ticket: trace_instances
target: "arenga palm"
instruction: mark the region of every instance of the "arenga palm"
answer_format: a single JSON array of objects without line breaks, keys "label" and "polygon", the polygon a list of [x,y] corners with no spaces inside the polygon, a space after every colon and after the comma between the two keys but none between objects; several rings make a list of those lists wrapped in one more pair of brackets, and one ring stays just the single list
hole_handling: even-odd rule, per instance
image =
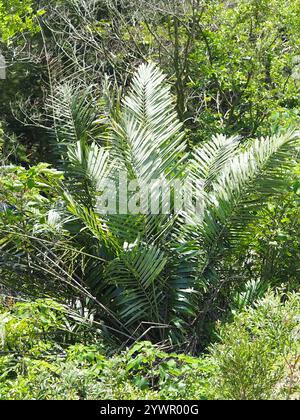
[{"label": "arenga palm", "polygon": [[[97,318],[104,326],[134,339],[146,337],[160,341],[168,338],[181,343],[193,336],[200,337],[206,322],[217,307],[223,304],[224,290],[235,285],[223,262],[242,239],[249,234],[248,224],[256,218],[270,196],[281,194],[289,187],[289,174],[297,160],[295,156],[299,146],[298,133],[294,132],[257,140],[242,146],[237,137],[215,136],[209,143],[195,147],[191,152],[187,150],[183,128],[175,113],[169,88],[161,72],[152,64],[141,66],[134,77],[130,91],[117,110],[109,110],[105,118],[97,119],[94,104],[88,101],[83,92],[70,92],[70,87],[61,88],[58,95],[51,101],[54,113],[56,137],[60,144],[64,163],[65,181],[61,187],[61,196],[65,204],[63,236],[65,240],[63,248],[56,242],[39,252],[40,270],[46,265],[48,273],[54,272],[72,284],[77,292],[86,290],[89,300],[87,305],[95,309]],[[119,170],[126,170],[129,179],[136,179],[142,189],[148,187],[151,180],[162,179],[169,185],[177,179],[198,188],[196,196],[201,197],[201,212],[194,212],[192,207],[177,212],[172,205],[169,214],[117,214],[103,215],[98,212],[97,205],[103,180],[116,178]],[[153,186],[152,195],[158,193]]]}]

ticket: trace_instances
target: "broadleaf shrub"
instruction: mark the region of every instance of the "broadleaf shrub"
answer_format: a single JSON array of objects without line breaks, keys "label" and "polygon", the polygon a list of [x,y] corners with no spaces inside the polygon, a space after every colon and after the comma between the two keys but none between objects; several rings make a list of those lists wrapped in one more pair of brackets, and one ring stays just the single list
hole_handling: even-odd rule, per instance
[{"label": "broadleaf shrub", "polygon": [[295,293],[286,295],[271,293],[259,301],[254,306],[236,314],[233,322],[219,327],[219,344],[212,346],[211,351],[212,360],[217,368],[212,386],[216,398],[240,400],[281,399],[291,398],[300,394],[300,295]]},{"label": "broadleaf shrub", "polygon": [[147,342],[141,342],[112,354],[101,339],[87,342],[84,335],[76,334],[76,340],[70,339],[68,326],[76,325],[76,321],[68,315],[65,308],[50,300],[18,304],[9,310],[3,308],[0,320],[1,341],[0,360],[0,399],[21,400],[39,399],[54,400],[94,400],[159,399],[163,400],[204,399],[260,400],[267,399],[298,399],[300,394],[300,330],[299,325],[300,303],[300,294],[293,293],[288,295],[269,293],[266,297],[236,315],[232,322],[218,326],[218,341],[209,350],[209,354],[199,357],[171,352]]}]

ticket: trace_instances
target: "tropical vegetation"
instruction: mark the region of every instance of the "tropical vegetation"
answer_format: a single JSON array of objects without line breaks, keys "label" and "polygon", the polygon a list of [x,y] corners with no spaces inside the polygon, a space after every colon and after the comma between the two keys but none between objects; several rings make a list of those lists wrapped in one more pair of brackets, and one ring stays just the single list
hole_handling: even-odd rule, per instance
[{"label": "tropical vegetation", "polygon": [[[201,399],[299,399],[300,380],[299,325],[300,177],[299,83],[300,29],[299,0],[183,1],[145,1],[59,0],[18,2],[0,2],[1,51],[6,60],[6,79],[0,81],[0,295],[2,300],[0,320],[0,399]],[[165,202],[161,194],[166,190],[170,192]],[[121,201],[125,190],[128,201]],[[152,200],[143,199],[146,191]],[[159,206],[153,212],[153,201]]]}]

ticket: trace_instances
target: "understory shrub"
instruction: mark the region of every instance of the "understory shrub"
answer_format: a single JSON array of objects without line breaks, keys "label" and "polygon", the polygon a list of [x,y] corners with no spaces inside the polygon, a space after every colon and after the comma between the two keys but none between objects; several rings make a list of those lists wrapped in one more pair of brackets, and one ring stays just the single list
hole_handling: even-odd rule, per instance
[{"label": "understory shrub", "polygon": [[[93,341],[90,334],[89,343],[85,334],[79,333],[88,327],[80,325],[73,315],[69,315],[64,307],[50,300],[41,300],[31,303],[17,304],[9,310],[4,308],[0,317],[0,399],[20,400],[39,399],[57,400],[142,399],[196,399],[232,399],[236,400],[287,399],[297,399],[300,395],[300,329],[299,325],[300,311],[300,294],[293,293],[288,295],[269,293],[266,297],[260,300],[254,305],[235,315],[231,323],[217,326],[218,340],[209,350],[209,354],[196,357],[184,354],[178,354],[154,345],[149,342],[140,342],[111,354],[99,335],[95,334]],[[75,338],[70,335],[70,331],[74,332]]]},{"label": "understory shrub", "polygon": [[220,343],[211,347],[211,360],[216,367],[212,384],[215,394],[215,398],[239,400],[283,399],[300,398],[300,294],[294,294],[283,295],[271,293],[259,301],[254,306],[236,314],[232,323],[219,326],[218,331]]}]

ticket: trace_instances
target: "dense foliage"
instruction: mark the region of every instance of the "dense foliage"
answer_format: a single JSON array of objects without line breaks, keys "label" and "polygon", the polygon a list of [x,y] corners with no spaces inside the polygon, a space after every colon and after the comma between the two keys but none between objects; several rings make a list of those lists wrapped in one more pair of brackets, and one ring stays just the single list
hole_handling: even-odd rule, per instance
[{"label": "dense foliage", "polygon": [[[234,317],[232,324],[219,327],[219,342],[214,344],[207,356],[199,358],[164,351],[147,342],[137,343],[132,347],[110,357],[101,336],[94,343],[89,332],[90,326],[88,322],[83,323],[76,314],[70,315],[64,307],[50,300],[41,300],[34,303],[21,303],[14,306],[9,310],[3,310],[0,316],[1,346],[0,379],[0,399],[7,399],[152,399],[271,399],[299,399],[299,351],[300,341],[298,317],[300,308],[299,295],[294,294],[284,297],[285,303],[283,303],[283,296],[270,294],[253,308],[243,311]],[[280,347],[278,347],[278,333],[280,337]]]},{"label": "dense foliage", "polygon": [[[73,299],[89,297],[88,309],[94,311],[97,319],[128,337],[135,339],[140,336],[159,341],[167,339],[179,344],[188,339],[191,346],[203,345],[203,329],[208,319],[219,315],[214,306],[227,310],[227,304],[222,302],[223,298],[238,290],[235,285],[235,274],[231,268],[226,271],[227,262],[240,242],[252,234],[251,223],[259,217],[271,196],[278,199],[294,186],[290,178],[298,162],[292,157],[299,144],[298,133],[294,131],[251,142],[246,148],[240,146],[236,137],[216,136],[209,142],[195,148],[191,154],[187,151],[180,123],[172,109],[172,101],[161,74],[153,65],[142,65],[133,82],[133,86],[117,114],[107,117],[105,135],[99,122],[94,122],[94,107],[73,95],[70,103],[70,92],[63,89],[55,107],[58,138],[58,150],[63,150],[65,179],[59,182],[61,175],[41,164],[26,171],[13,167],[4,168],[2,201],[9,207],[3,210],[1,248],[4,256],[1,266],[6,272],[17,273],[24,286],[38,292],[47,290],[55,296],[62,294],[65,284]],[[166,186],[182,180],[196,186],[200,209],[191,206],[177,211],[175,201],[170,203],[170,214],[151,214],[148,205],[145,213],[137,204],[137,215],[129,207],[121,214],[102,214],[97,204],[103,193],[101,185],[105,180],[118,181],[122,169],[130,181],[136,180],[141,191],[147,191],[152,180],[163,179]],[[139,201],[134,189],[128,199]],[[6,276],[8,286],[19,281]],[[154,183],[150,194],[159,194]],[[19,220],[22,233],[15,227]],[[105,136],[107,146],[100,143]]]},{"label": "dense foliage", "polygon": [[[129,398],[190,399],[286,399],[299,397],[299,358],[300,152],[299,107],[300,66],[300,0],[162,0],[9,0],[0,2],[0,293],[25,302],[4,310],[0,320],[0,399],[124,399]],[[160,195],[171,190],[167,200]]]},{"label": "dense foliage", "polygon": [[34,11],[33,7],[32,0],[0,0],[0,34],[3,41],[8,41],[16,34],[21,33],[26,30],[33,32],[38,30],[38,25],[35,19],[43,14],[43,10]]}]

